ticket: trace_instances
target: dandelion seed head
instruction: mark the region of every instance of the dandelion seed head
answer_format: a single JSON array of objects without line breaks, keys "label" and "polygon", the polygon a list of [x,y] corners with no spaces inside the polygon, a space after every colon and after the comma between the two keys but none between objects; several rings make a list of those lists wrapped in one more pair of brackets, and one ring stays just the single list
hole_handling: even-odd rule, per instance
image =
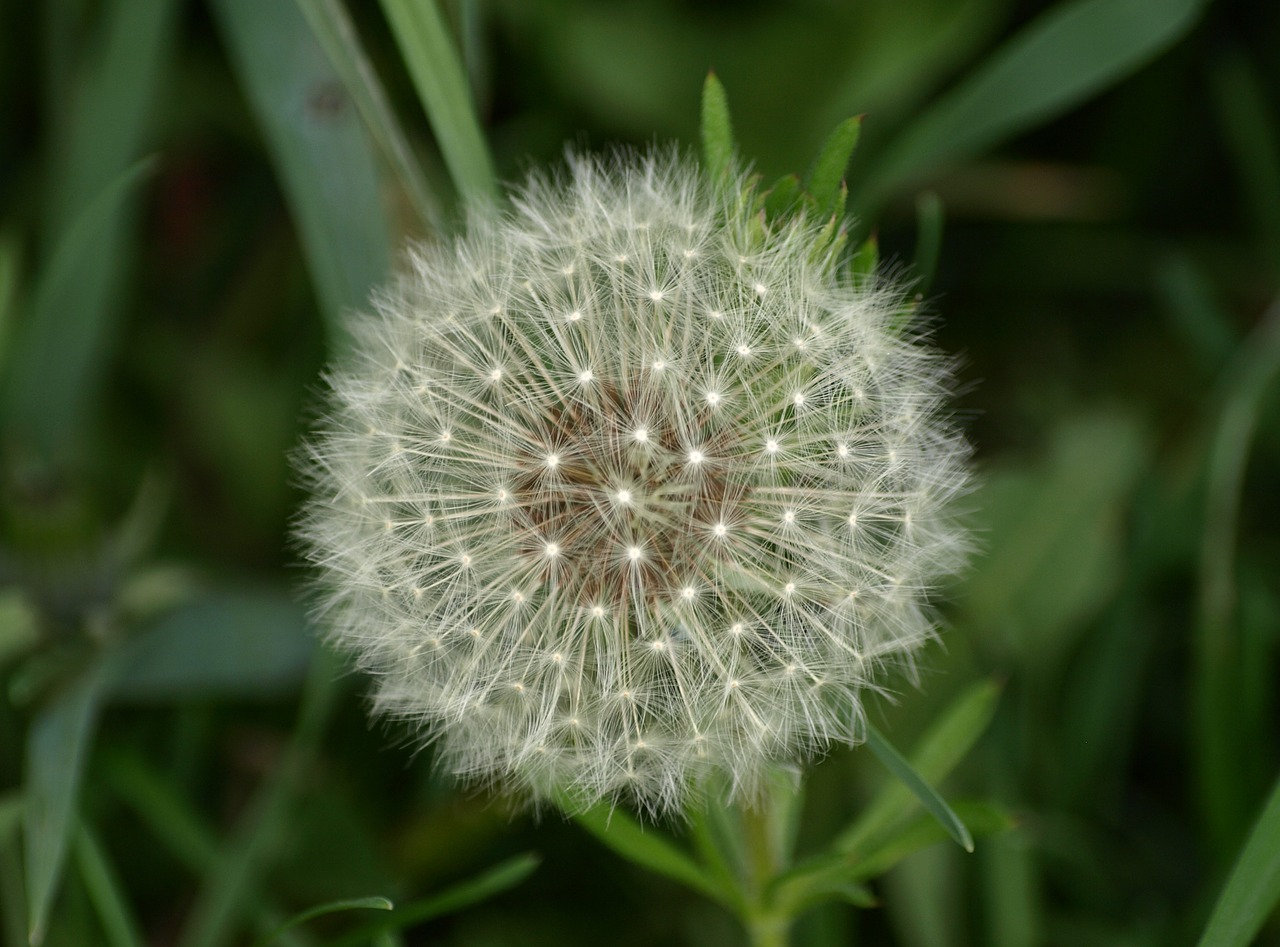
[{"label": "dandelion seed head", "polygon": [[376,298],[376,314],[353,323],[354,354],[332,377],[328,411],[303,463],[313,493],[298,532],[318,572],[319,616],[329,638],[373,675],[376,710],[409,721],[457,776],[545,801],[570,789],[584,800],[633,801],[654,812],[677,810],[716,775],[743,797],[758,794],[770,767],[860,738],[863,696],[893,668],[907,668],[932,633],[931,591],[962,562],[966,541],[949,510],[966,485],[966,447],[944,414],[948,362],[901,325],[901,296],[863,280],[855,286],[813,247],[824,222],[795,218],[767,223],[682,157],[573,158],[561,177],[535,177],[514,195],[511,211],[474,211],[463,237],[412,251],[404,274]]}]

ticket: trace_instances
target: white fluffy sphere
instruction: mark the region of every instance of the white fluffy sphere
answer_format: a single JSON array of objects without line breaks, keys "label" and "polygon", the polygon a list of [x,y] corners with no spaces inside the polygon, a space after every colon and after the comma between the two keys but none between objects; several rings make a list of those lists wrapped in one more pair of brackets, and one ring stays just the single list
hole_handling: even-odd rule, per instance
[{"label": "white fluffy sphere", "polygon": [[818,225],[798,219],[764,225],[740,187],[714,189],[694,163],[669,156],[573,160],[563,178],[536,178],[515,196],[511,212],[474,213],[464,237],[414,251],[407,272],[356,327],[355,353],[331,377],[330,409],[310,447],[306,469],[314,494],[299,530],[319,574],[329,638],[376,678],[376,708],[416,724],[455,773],[539,798],[626,799],[658,811],[677,807],[710,774],[725,775],[734,793],[754,794],[769,765],[860,738],[863,696],[885,664],[905,664],[933,631],[928,592],[959,563],[964,545],[949,503],[964,488],[966,448],[942,413],[947,362],[901,328],[901,296],[844,278],[817,239]]}]

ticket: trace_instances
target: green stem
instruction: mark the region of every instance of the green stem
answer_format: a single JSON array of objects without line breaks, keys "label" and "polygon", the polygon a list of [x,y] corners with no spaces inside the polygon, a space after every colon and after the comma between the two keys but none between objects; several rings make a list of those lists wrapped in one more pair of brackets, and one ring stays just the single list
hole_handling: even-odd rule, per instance
[{"label": "green stem", "polygon": [[742,829],[747,862],[746,910],[743,917],[752,947],[787,947],[792,918],[775,905],[771,896],[773,881],[785,867],[786,856],[780,823],[782,806],[776,787],[771,787],[757,807],[744,808],[742,812]]}]

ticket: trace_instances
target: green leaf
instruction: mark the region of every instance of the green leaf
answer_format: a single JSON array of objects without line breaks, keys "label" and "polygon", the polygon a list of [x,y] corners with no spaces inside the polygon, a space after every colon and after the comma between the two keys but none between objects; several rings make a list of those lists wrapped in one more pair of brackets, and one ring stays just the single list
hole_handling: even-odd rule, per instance
[{"label": "green leaf", "polygon": [[345,337],[343,317],[348,310],[366,305],[371,289],[384,280],[390,270],[393,227],[382,198],[380,175],[373,144],[341,81],[295,3],[252,0],[211,0],[239,78],[261,126],[299,234],[312,278],[334,342]]},{"label": "green leaf", "polygon": [[973,840],[969,831],[946,802],[874,726],[868,723],[866,727],[867,735],[866,744],[882,763],[896,777],[914,794],[929,812],[946,830],[957,843],[968,852],[973,852]]},{"label": "green leaf", "polygon": [[850,273],[857,280],[869,279],[875,274],[879,261],[878,237],[873,234],[860,244],[854,252],[850,261]]},{"label": "green leaf", "polygon": [[862,124],[862,116],[856,116],[845,120],[836,127],[821,148],[805,178],[804,188],[814,200],[819,213],[828,213],[835,207],[848,165],[859,138]]},{"label": "green leaf", "polygon": [[15,791],[0,797],[0,849],[4,848],[8,841],[9,835],[21,825],[24,806],[23,798],[21,792]]},{"label": "green leaf", "polygon": [[1250,944],[1280,902],[1280,780],[1278,780],[1252,830],[1215,905],[1214,909],[1199,943],[1199,947],[1245,947]]},{"label": "green leaf", "polygon": [[58,240],[52,256],[38,276],[30,306],[16,329],[0,388],[0,419],[8,424],[11,433],[51,456],[61,453],[85,420],[109,344],[112,294],[119,264],[115,257],[124,238],[125,222],[135,190],[152,173],[154,162],[146,159],[123,172],[86,205]]},{"label": "green leaf", "polygon": [[439,202],[428,187],[422,168],[412,151],[400,123],[391,108],[373,65],[362,47],[355,27],[342,0],[296,0],[299,6],[334,67],[341,76],[347,93],[351,96],[367,127],[399,181],[421,222],[438,231],[443,228],[442,214]]},{"label": "green leaf", "polygon": [[722,181],[730,173],[734,163],[735,145],[727,97],[724,87],[713,72],[709,72],[703,86],[701,106],[701,140],[705,167],[713,181]]},{"label": "green leaf", "polygon": [[110,663],[101,661],[41,709],[31,726],[27,736],[24,826],[25,856],[29,919],[29,939],[34,946],[42,942],[74,828],[76,797],[101,701],[109,683]]},{"label": "green leaf", "polygon": [[[882,875],[911,853],[950,838],[947,828],[930,815],[923,814],[899,827],[866,852],[835,852],[808,860],[779,875],[773,885],[774,899],[794,913],[833,897],[847,899],[862,896],[864,883]],[[955,810],[975,837],[984,837],[1007,831],[1015,825],[1013,818],[1002,807],[987,803],[963,801],[956,803]]]},{"label": "green leaf", "polygon": [[944,224],[944,210],[941,199],[933,191],[926,191],[919,194],[916,201],[917,219],[917,241],[913,265],[914,289],[920,293],[928,293],[935,275],[941,247]]},{"label": "green leaf", "polygon": [[764,208],[767,215],[771,218],[780,217],[789,212],[797,205],[801,196],[800,179],[795,175],[784,175],[772,184],[764,196]]},{"label": "green leaf", "polygon": [[452,886],[437,894],[394,911],[391,916],[362,927],[348,935],[337,940],[331,947],[358,947],[381,935],[412,926],[442,915],[448,914],[488,899],[520,883],[537,868],[541,861],[540,856],[532,853],[525,853],[506,860],[471,879]]},{"label": "green leaf", "polygon": [[0,590],[0,666],[4,665],[6,661],[23,653],[32,647],[39,639],[38,618],[35,610],[21,590],[16,587]]},{"label": "green leaf", "polygon": [[1009,41],[977,70],[937,101],[888,148],[859,191],[863,199],[861,218],[875,216],[867,212],[902,186],[944,166],[972,157],[1079,104],[1151,61],[1187,32],[1203,12],[1209,0],[1078,0],[1054,5]]},{"label": "green leaf", "polygon": [[144,941],[126,899],[119,880],[95,834],[81,821],[75,839],[75,851],[77,863],[88,894],[98,914],[109,947],[142,947]]},{"label": "green leaf", "polygon": [[382,6],[456,187],[463,198],[495,200],[498,194],[496,177],[486,141],[480,126],[462,65],[452,38],[435,0],[382,0]]},{"label": "green leaf", "polygon": [[697,862],[655,829],[648,831],[632,818],[619,809],[600,804],[573,815],[574,819],[605,845],[624,857],[647,869],[676,881],[722,904],[733,904],[733,896]]},{"label": "green leaf", "polygon": [[269,935],[258,941],[256,947],[268,947],[287,931],[304,924],[315,918],[329,914],[352,910],[378,910],[389,911],[394,909],[394,903],[385,897],[373,896],[369,897],[336,900],[310,908],[293,916]]},{"label": "green leaf", "polygon": [[201,695],[265,695],[300,685],[315,653],[315,637],[302,607],[288,596],[270,592],[229,591],[212,594],[169,611],[145,631],[122,645],[117,658],[119,670],[112,683],[113,698],[130,701],[179,700]]},{"label": "green leaf", "polygon": [[[999,699],[1000,688],[993,680],[974,684],[959,695],[936,720],[918,743],[911,757],[911,765],[923,780],[940,783],[959,764],[990,725]],[[900,783],[894,782],[884,787],[859,818],[839,836],[836,847],[842,851],[853,852],[860,850],[877,835],[896,824],[916,804],[913,792]]]}]

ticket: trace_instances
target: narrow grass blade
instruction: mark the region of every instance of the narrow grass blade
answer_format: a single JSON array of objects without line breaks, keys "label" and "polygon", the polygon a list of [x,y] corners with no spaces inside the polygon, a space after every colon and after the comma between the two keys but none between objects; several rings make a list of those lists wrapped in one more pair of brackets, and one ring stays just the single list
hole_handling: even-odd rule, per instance
[{"label": "narrow grass blade", "polygon": [[608,847],[629,860],[647,869],[676,881],[718,902],[732,904],[732,896],[691,857],[655,830],[646,832],[640,824],[621,810],[604,805],[598,805],[574,815],[575,821]]},{"label": "narrow grass blade", "polygon": [[883,154],[863,186],[859,218],[874,217],[867,211],[899,188],[942,166],[974,156],[1073,107],[1146,64],[1187,33],[1207,5],[1207,0],[1075,0],[1053,5],[933,105]]},{"label": "narrow grass blade", "polygon": [[805,178],[804,188],[814,200],[820,214],[830,213],[835,204],[851,158],[860,136],[863,116],[855,116],[841,122],[833,131],[820,150]]},{"label": "narrow grass blade", "polygon": [[[920,741],[912,755],[910,765],[923,781],[938,782],[945,778],[964,757],[987,729],[995,713],[1000,691],[999,685],[992,681],[984,681],[972,686],[955,699],[936,720]],[[884,788],[855,822],[838,836],[836,846],[840,851],[852,852],[859,851],[876,836],[891,828],[911,810],[915,803],[914,793],[901,783],[893,782]]]},{"label": "narrow grass blade", "polygon": [[393,910],[394,904],[388,898],[377,896],[359,898],[336,900],[310,908],[292,917],[267,936],[257,942],[256,947],[265,947],[278,941],[285,932],[302,925],[316,918],[329,914],[353,910],[377,910],[388,911]]},{"label": "narrow grass blade", "polygon": [[460,58],[436,0],[382,0],[382,7],[413,81],[449,171],[460,194],[467,199],[496,199],[498,191],[495,171],[477,115]]},{"label": "narrow grass blade", "polygon": [[371,289],[384,280],[390,268],[393,227],[383,200],[374,146],[342,83],[299,9],[294,3],[253,0],[211,0],[238,76],[261,126],[299,234],[319,300],[334,341],[344,339],[343,314],[366,303]]},{"label": "narrow grass blade", "polygon": [[727,97],[724,87],[713,72],[708,74],[703,86],[701,106],[701,141],[705,168],[713,180],[720,181],[724,179],[733,165],[735,146]]},{"label": "narrow grass blade", "polygon": [[868,723],[866,727],[868,747],[886,767],[896,777],[910,790],[956,842],[969,853],[974,849],[973,838],[964,824],[945,801],[875,727]]},{"label": "narrow grass blade", "polygon": [[24,823],[24,832],[30,944],[39,945],[43,940],[75,825],[75,806],[84,763],[92,738],[100,704],[111,668],[101,661],[39,712],[28,733]]},{"label": "narrow grass blade", "polygon": [[20,792],[15,791],[0,798],[0,849],[8,843],[10,834],[17,830],[21,824],[24,805],[23,798]]},{"label": "narrow grass blade", "polygon": [[488,899],[520,883],[536,869],[541,861],[540,855],[525,853],[506,860],[471,879],[452,886],[437,894],[395,910],[391,916],[360,928],[334,942],[330,947],[358,947],[380,937],[390,938],[394,932],[461,909]]},{"label": "narrow grass blade", "polygon": [[126,899],[119,880],[95,834],[82,822],[78,827],[75,839],[75,854],[81,876],[98,916],[109,947],[143,947],[144,941]]},{"label": "narrow grass blade", "polygon": [[944,225],[944,209],[941,199],[933,191],[925,191],[918,196],[916,201],[917,221],[917,239],[913,267],[914,287],[917,292],[924,294],[929,292],[934,279],[941,248]]},{"label": "narrow grass blade", "polygon": [[86,421],[91,399],[110,347],[111,300],[119,260],[115,258],[125,233],[125,221],[137,189],[153,170],[154,161],[141,161],[117,176],[80,212],[58,241],[51,257],[39,274],[29,306],[14,332],[3,368],[3,382],[0,386],[0,416],[15,437],[52,458],[64,454],[74,435]]},{"label": "narrow grass blade", "polygon": [[1223,371],[1223,389],[1209,454],[1204,531],[1201,544],[1199,570],[1199,617],[1193,664],[1194,733],[1199,787],[1211,844],[1223,855],[1249,815],[1236,776],[1244,749],[1237,745],[1237,735],[1242,732],[1235,702],[1236,666],[1240,644],[1234,620],[1236,589],[1236,542],[1246,464],[1264,397],[1280,376],[1280,301],[1278,297]]},{"label": "narrow grass blade", "polygon": [[1278,780],[1238,857],[1199,943],[1199,947],[1244,947],[1251,943],[1270,915],[1280,904],[1280,780]]},{"label": "narrow grass blade", "polygon": [[373,65],[364,51],[355,27],[342,0],[297,0],[298,5],[342,80],[370,132],[396,176],[421,222],[437,231],[443,228],[442,211],[428,184],[419,161],[415,158],[400,123],[391,108]]}]

